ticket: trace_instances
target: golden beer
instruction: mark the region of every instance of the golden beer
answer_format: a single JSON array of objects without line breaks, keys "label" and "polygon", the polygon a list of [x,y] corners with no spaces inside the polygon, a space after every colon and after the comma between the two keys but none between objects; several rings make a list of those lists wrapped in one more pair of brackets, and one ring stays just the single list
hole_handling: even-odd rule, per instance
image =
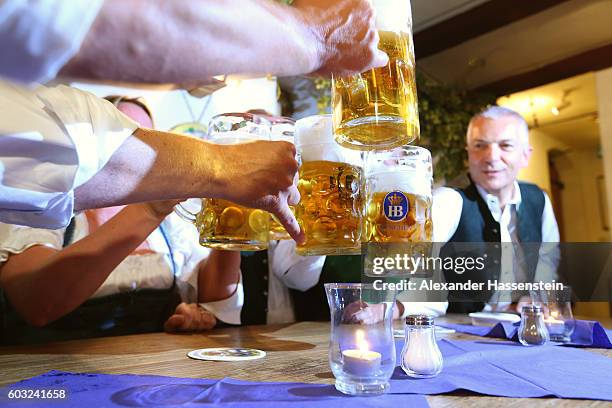
[{"label": "golden beer", "polygon": [[[271,123],[271,140],[276,141],[285,141],[294,144],[295,122],[293,119],[285,117],[268,117],[268,119]],[[270,227],[270,233],[269,240],[287,240],[291,238],[285,229],[276,218],[275,216],[271,214]],[[295,210],[293,206],[290,206],[291,211],[295,214]]]},{"label": "golden beer", "polygon": [[304,162],[300,167],[298,187],[301,197],[300,203],[296,206],[296,216],[306,236],[305,243],[297,246],[297,254],[304,255],[360,254],[362,219],[361,215],[362,197],[362,171],[360,167],[345,163],[320,160]]},{"label": "golden beer", "polygon": [[[363,241],[375,243],[431,242],[433,238],[432,221],[431,215],[432,201],[431,197],[400,191],[376,192],[368,195],[366,209]],[[403,215],[401,203],[406,202],[407,211]],[[395,218],[392,212],[395,208],[399,209]]]},{"label": "golden beer", "polygon": [[204,199],[202,204],[203,210],[197,215],[196,224],[200,233],[200,244],[207,247],[228,250],[260,250],[268,248],[268,238],[270,213],[261,210],[244,207],[222,199]]},{"label": "golden beer", "polygon": [[384,67],[373,69],[351,77],[332,79],[332,103],[334,130],[337,142],[346,147],[362,150],[384,150],[408,144],[419,138],[419,128],[414,53],[411,33],[402,31],[389,31],[379,30],[380,42],[378,47],[389,55],[389,63]]},{"label": "golden beer", "polygon": [[[285,229],[273,214],[270,214],[269,235],[269,240],[282,240],[291,239],[290,235],[289,235]],[[295,210],[293,206],[290,206],[290,208],[295,215]]]}]

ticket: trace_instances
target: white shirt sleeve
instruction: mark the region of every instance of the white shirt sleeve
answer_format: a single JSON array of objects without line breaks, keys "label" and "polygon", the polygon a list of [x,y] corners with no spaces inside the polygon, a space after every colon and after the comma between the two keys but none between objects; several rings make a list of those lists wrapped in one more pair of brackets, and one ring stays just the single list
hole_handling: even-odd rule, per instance
[{"label": "white shirt sleeve", "polygon": [[118,111],[111,103],[86,92],[65,86],[46,88],[29,89],[0,81],[0,222],[43,228],[57,229],[67,225],[73,213],[73,190],[87,181],[101,169],[120,145],[138,128],[137,124]]},{"label": "white shirt sleeve", "polygon": [[539,258],[536,270],[534,281],[540,281],[549,282],[558,277],[558,268],[560,260],[560,251],[559,247],[560,235],[557,222],[554,213],[551,202],[547,194],[544,191],[545,200],[545,204],[542,216],[542,241],[539,252]]},{"label": "white shirt sleeve", "polygon": [[237,325],[241,325],[241,311],[244,304],[244,292],[242,280],[242,272],[240,275],[236,290],[229,298],[218,301],[203,303],[199,303],[200,306],[214,315],[217,319],[229,324]]},{"label": "white shirt sleeve", "polygon": [[0,0],[0,54],[2,58],[0,64],[0,76],[23,83],[44,82],[55,77],[57,73],[78,51],[84,38],[100,10],[103,0]]},{"label": "white shirt sleeve", "polygon": [[8,260],[11,255],[21,254],[28,249],[34,246],[44,246],[58,250],[61,250],[63,246],[64,235],[65,229],[54,230],[25,227],[11,224],[0,223],[0,265]]},{"label": "white shirt sleeve", "polygon": [[271,244],[271,248],[268,252],[270,259],[270,270],[279,280],[289,288],[304,291],[308,290],[317,284],[325,261],[325,256],[309,256],[307,257],[298,255],[295,248],[295,241],[291,240],[282,240],[276,245]]},{"label": "white shirt sleeve", "polygon": [[435,188],[433,192],[432,217],[433,227],[433,242],[447,242],[455,233],[459,223],[461,215],[463,203],[461,195],[453,189],[445,187]]}]

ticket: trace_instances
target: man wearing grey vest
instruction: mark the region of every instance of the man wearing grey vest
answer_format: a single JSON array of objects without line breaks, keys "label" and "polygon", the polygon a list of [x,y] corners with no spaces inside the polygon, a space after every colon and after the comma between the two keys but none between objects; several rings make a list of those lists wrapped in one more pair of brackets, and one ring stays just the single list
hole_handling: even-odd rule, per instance
[{"label": "man wearing grey vest", "polygon": [[[444,271],[446,282],[484,282],[492,281],[507,282],[549,282],[556,278],[559,255],[559,231],[550,200],[546,193],[534,184],[516,181],[519,171],[527,166],[532,152],[527,124],[520,114],[504,107],[492,106],[472,117],[467,130],[467,146],[470,183],[466,188],[457,190],[462,200],[462,211],[456,230],[449,242],[442,249],[442,256],[482,256],[486,253],[486,267],[478,272],[474,270],[461,274],[449,269]],[[486,283],[482,291],[450,291],[449,296],[449,312],[470,312],[483,310],[516,310],[512,303],[525,301],[525,293],[499,292],[489,288]]]}]

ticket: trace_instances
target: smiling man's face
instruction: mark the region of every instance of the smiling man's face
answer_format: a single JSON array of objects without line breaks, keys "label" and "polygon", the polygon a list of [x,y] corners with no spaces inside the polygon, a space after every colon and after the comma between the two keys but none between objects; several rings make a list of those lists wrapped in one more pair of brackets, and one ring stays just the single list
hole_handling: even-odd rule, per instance
[{"label": "smiling man's face", "polygon": [[519,120],[511,116],[503,116],[495,119],[483,117],[478,117],[472,121],[467,137],[467,147],[469,163],[469,171],[473,181],[485,189],[488,193],[498,195],[505,190],[512,189],[519,171],[527,165],[531,153],[531,149],[526,139],[521,137],[522,128]]}]

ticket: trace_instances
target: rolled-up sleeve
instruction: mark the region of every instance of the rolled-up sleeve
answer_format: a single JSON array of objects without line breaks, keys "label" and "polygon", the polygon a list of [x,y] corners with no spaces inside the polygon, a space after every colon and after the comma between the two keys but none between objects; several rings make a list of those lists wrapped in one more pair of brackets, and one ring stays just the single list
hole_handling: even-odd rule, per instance
[{"label": "rolled-up sleeve", "polygon": [[103,0],[78,0],[74,1],[58,0],[0,0],[0,54],[2,58],[0,65],[0,77],[25,83],[38,82],[45,82],[55,77],[57,73],[78,51],[84,38],[100,10]]},{"label": "rolled-up sleeve", "polygon": [[66,226],[73,214],[73,190],[86,182],[104,166],[116,150],[134,131],[138,125],[118,111],[112,104],[89,93],[65,86],[50,88],[42,87],[31,89],[0,81],[0,222],[43,228],[57,229]]},{"label": "rolled-up sleeve", "polygon": [[244,292],[242,280],[242,273],[240,275],[235,292],[229,297],[225,299],[217,301],[202,303],[198,304],[210,313],[214,314],[217,319],[229,324],[236,325],[241,325],[241,313],[244,302]]},{"label": "rolled-up sleeve", "polygon": [[0,265],[8,260],[11,255],[21,254],[28,249],[34,246],[44,246],[58,250],[62,249],[65,230],[63,229],[53,230],[32,228],[15,225],[0,223]]},{"label": "rolled-up sleeve", "polygon": [[271,267],[270,271],[288,288],[305,291],[313,287],[318,283],[325,261],[325,256],[301,256],[297,254],[294,240],[281,240],[276,244],[269,244],[273,250],[268,252],[270,257]]}]

